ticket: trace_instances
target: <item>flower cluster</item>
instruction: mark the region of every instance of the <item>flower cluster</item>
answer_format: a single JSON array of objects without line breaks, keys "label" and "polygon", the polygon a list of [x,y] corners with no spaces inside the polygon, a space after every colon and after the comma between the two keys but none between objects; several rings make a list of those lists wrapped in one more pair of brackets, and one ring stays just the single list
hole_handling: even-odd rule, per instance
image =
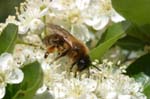
[{"label": "flower cluster", "polygon": [[[57,63],[54,63],[55,66],[47,66],[50,65],[45,62],[43,63],[43,67],[45,76],[44,83],[43,87],[38,90],[37,95],[37,96],[41,94],[46,91],[50,94],[46,94],[49,95],[53,97],[52,99],[98,99],[146,99],[146,96],[142,93],[143,89],[142,84],[138,82],[137,83],[134,79],[127,76],[123,74],[125,71],[125,67],[115,68],[114,67],[113,63],[106,60],[104,60],[102,64],[99,64],[99,63],[97,60],[93,62],[93,65],[97,66],[101,71],[91,67],[90,70],[90,77],[85,76],[86,74],[84,73],[75,78],[74,78],[72,73],[68,74],[66,71],[62,72],[61,69],[61,65]],[[35,98],[38,99],[38,98],[39,97]]]},{"label": "flower cluster", "polygon": [[37,48],[30,46],[22,44],[17,44],[15,47],[13,54],[14,59],[17,64],[17,65],[21,66],[25,64],[27,64],[33,62],[37,60],[40,62],[41,62],[44,56],[44,51],[42,50],[39,49],[41,48]]},{"label": "flower cluster", "polygon": [[23,73],[19,68],[15,62],[12,55],[8,53],[3,53],[0,57],[0,69],[1,67],[0,72],[0,99],[3,98],[6,92],[5,86],[6,88],[7,84],[17,84],[21,82],[22,82],[24,75]]},{"label": "flower cluster", "polygon": [[14,23],[18,25],[19,27],[19,34],[24,34],[28,33],[29,34],[31,33],[42,34],[42,32],[46,32],[45,27],[48,23],[52,23],[63,26],[66,29],[75,36],[77,37],[84,42],[86,42],[94,38],[94,34],[88,29],[91,27],[96,31],[102,30],[111,22],[117,22],[122,21],[125,19],[119,15],[113,8],[111,4],[111,0],[66,0],[51,0],[53,1],[47,0],[26,0],[26,2],[22,3],[21,2],[20,8],[16,8],[17,12],[16,11],[17,17],[13,16],[9,16],[5,23],[0,25],[1,27],[5,27],[8,23]]}]

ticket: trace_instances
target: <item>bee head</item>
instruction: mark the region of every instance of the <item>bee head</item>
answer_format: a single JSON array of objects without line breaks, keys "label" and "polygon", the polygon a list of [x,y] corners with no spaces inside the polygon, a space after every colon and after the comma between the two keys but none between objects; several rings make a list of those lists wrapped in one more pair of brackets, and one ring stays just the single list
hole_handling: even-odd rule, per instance
[{"label": "bee head", "polygon": [[89,67],[91,63],[91,61],[88,55],[85,56],[80,58],[77,63],[78,69],[78,71],[81,71]]}]

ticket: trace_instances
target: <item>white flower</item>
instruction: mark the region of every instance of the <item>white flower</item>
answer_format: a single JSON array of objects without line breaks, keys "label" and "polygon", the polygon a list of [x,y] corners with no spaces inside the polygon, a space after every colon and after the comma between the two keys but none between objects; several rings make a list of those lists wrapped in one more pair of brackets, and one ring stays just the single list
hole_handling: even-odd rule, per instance
[{"label": "white flower", "polygon": [[27,0],[25,1],[29,4],[27,5],[34,8],[40,8],[44,13],[44,10],[48,8],[51,4],[51,0]]},{"label": "white flower", "polygon": [[[48,89],[50,94],[56,99],[88,99],[97,99],[96,94],[95,96],[94,92],[97,86],[97,82],[95,80],[87,78],[80,80],[72,76],[72,73],[68,73],[60,68],[64,68],[61,64],[57,64],[57,62],[52,63],[54,64],[48,64],[53,60],[50,58],[55,57],[50,55],[49,55],[48,59],[42,62],[42,66],[44,74],[44,84],[42,88],[40,88],[38,92],[44,92],[47,88]],[[44,87],[44,91],[43,90]],[[91,86],[88,86],[89,85]]]},{"label": "white flower", "polygon": [[11,54],[7,53],[3,53],[0,57],[0,64],[1,62],[0,66],[1,70],[0,68],[0,91],[1,95],[0,93],[0,98],[3,98],[5,94],[5,88],[7,85],[8,84],[17,84],[21,82],[22,82],[24,76],[22,71],[18,68],[17,67],[15,63]]},{"label": "white flower", "polygon": [[60,82],[57,82],[53,83],[53,86],[49,88],[49,91],[55,99],[64,99],[68,91],[69,90],[65,87],[67,86],[64,86],[64,83]]},{"label": "white flower", "polygon": [[51,4],[52,8],[54,8],[60,10],[62,10],[71,9],[75,7],[75,3],[74,5],[75,1],[76,0],[53,0],[52,2],[52,6]]},{"label": "white flower", "polygon": [[28,32],[29,31],[31,31],[28,29],[31,29],[32,32],[36,30],[34,29],[38,29],[37,25],[38,26],[40,26],[39,30],[40,28],[41,30],[39,31],[43,31],[42,30],[44,26],[42,21],[41,20],[39,14],[40,16],[40,11],[37,9],[27,9],[32,11],[23,12],[25,13],[23,14],[18,16],[19,22],[20,22],[19,27],[19,34],[24,34]]},{"label": "white flower", "polygon": [[136,82],[133,78],[131,78],[126,75],[122,74],[124,72],[125,68],[121,68],[123,67],[117,69],[113,67],[113,64],[107,60],[105,60],[104,59],[103,64],[98,64],[98,62],[94,62],[95,66],[99,66],[97,67],[100,68],[101,71],[97,72],[94,72],[92,78],[99,78],[97,82],[99,82],[96,90],[97,95],[102,98],[107,99],[122,99],[123,96],[127,98],[124,99],[145,99],[146,97],[142,92],[143,88],[142,84],[140,82]]},{"label": "white flower", "polygon": [[31,34],[33,33],[29,34],[26,36],[25,36],[22,38],[23,42],[26,42],[28,46],[28,44],[31,45],[29,44],[33,45],[32,44],[36,46],[34,47],[42,47],[43,44],[41,38],[36,34]]},{"label": "white flower", "polygon": [[40,47],[35,47],[28,45],[21,44],[17,44],[15,47],[13,55],[14,57],[15,62],[16,60],[17,65],[20,65],[18,66],[25,64],[30,63],[36,60],[40,62],[41,62],[44,57],[44,51],[39,48]]},{"label": "white flower", "polygon": [[80,40],[85,41],[83,42],[87,42],[92,38],[93,40],[94,36],[90,33],[89,32],[89,31],[85,25],[79,24],[74,24],[76,25],[72,25],[71,32],[71,34],[78,38]]},{"label": "white flower", "polygon": [[[49,88],[49,90],[53,97],[54,95],[55,99],[84,99],[82,98],[87,99],[97,99],[96,95],[94,93],[95,87],[96,89],[95,85],[96,87],[96,82],[93,80],[89,79],[81,80],[81,81],[78,79],[73,78],[69,79],[65,79],[60,82],[55,82],[52,87]],[[90,88],[88,85],[88,84],[93,87]],[[92,85],[93,83],[94,87]]]},{"label": "white flower", "polygon": [[58,66],[56,65],[54,65],[50,64],[50,61],[51,59],[45,61],[42,61],[41,65],[44,73],[44,82],[46,86],[50,86],[54,83],[52,82],[56,82],[54,81],[56,80],[60,77],[58,73],[57,74],[57,70]]},{"label": "white flower", "polygon": [[89,7],[89,5],[91,1],[92,0],[76,0],[75,2],[78,9],[83,10]]},{"label": "white flower", "polygon": [[[90,70],[90,76],[88,79],[86,76],[82,75],[78,78],[77,76],[75,79],[72,73],[68,73],[64,68],[62,64],[59,63],[64,61],[62,61],[54,62],[53,64],[49,64],[52,60],[53,55],[50,54],[47,60],[42,61],[42,66],[44,73],[44,84],[42,88],[38,91],[37,96],[38,94],[42,95],[41,93],[46,91],[47,90],[53,98],[52,99],[99,99],[123,99],[121,98],[130,99],[146,99],[146,96],[142,93],[143,87],[141,83],[137,82],[132,78],[131,78],[126,75],[122,74],[122,70],[123,71],[126,69],[124,67],[119,68],[113,67],[113,64],[107,60],[104,60],[102,64],[99,64],[99,61],[97,60],[93,62],[93,65],[97,66],[101,71],[96,70],[92,68]],[[65,67],[69,67],[69,65],[65,64],[68,65]]]},{"label": "white flower", "polygon": [[44,22],[42,20],[44,15],[46,15],[49,9],[49,8],[48,4],[50,4],[50,0],[49,3],[48,0],[46,0],[39,2],[39,0],[32,0],[30,1],[25,2],[27,3],[22,3],[20,8],[19,8],[21,12],[19,14],[18,7],[17,10],[17,17],[19,21],[18,20],[19,24],[19,34],[24,34],[30,31],[31,29],[32,33],[34,31],[35,33],[35,30],[40,30],[41,32],[44,26]]},{"label": "white flower", "polygon": [[71,79],[66,82],[68,90],[67,96],[68,98],[66,99],[84,99],[82,98],[87,99],[97,99],[96,95],[94,94],[94,90],[95,90],[97,85],[95,81],[91,79],[85,79],[81,80],[72,78],[73,79]]},{"label": "white flower", "polygon": [[38,34],[41,33],[44,27],[44,23],[39,19],[33,19],[29,25],[31,32]]},{"label": "white flower", "polygon": [[[95,80],[87,78],[84,79],[80,82],[84,85],[82,86],[85,86],[87,90],[91,92],[94,91],[95,91],[95,90],[97,86],[97,82]],[[89,86],[88,87],[88,85],[89,85]]]},{"label": "white flower", "polygon": [[89,26],[93,27],[96,30],[100,30],[105,29],[106,26],[110,21],[117,22],[124,20],[112,7],[111,2],[111,0],[63,0],[52,0],[54,1],[46,0],[26,0],[26,2],[22,3],[21,4],[20,8],[16,8],[17,10],[17,20],[15,19],[14,18],[12,22],[18,25],[19,27],[19,34],[31,33],[35,33],[39,34],[42,33],[47,23],[52,23],[57,24],[62,26],[70,32],[75,36],[84,42],[87,42],[91,40],[94,40],[95,38],[94,34],[89,31]]},{"label": "white flower", "polygon": [[130,95],[120,95],[119,94],[118,99],[132,99]]},{"label": "white flower", "polygon": [[86,9],[84,13],[86,17],[85,19],[85,23],[88,25],[93,27],[94,29],[99,30],[103,29],[110,21],[110,20],[114,22],[119,22],[124,20],[124,18],[119,15],[113,8],[111,2],[111,0],[95,0],[91,1],[89,8],[87,10]]},{"label": "white flower", "polygon": [[[78,0],[67,0],[69,1],[63,0],[54,0],[51,5],[52,9],[53,16],[49,15],[50,18],[47,19],[51,19],[52,16],[52,20],[49,21],[55,24],[61,25],[62,26],[76,37],[82,41],[85,42],[89,41],[93,36],[90,36],[93,34],[89,32],[88,28],[84,23],[84,18],[85,16],[81,14],[84,12],[84,11],[88,6],[90,2],[90,0],[82,0],[84,1]],[[58,21],[59,19],[59,23]]]},{"label": "white flower", "polygon": [[[63,0],[54,0],[53,2],[52,0],[51,6],[52,12],[54,16],[53,16],[51,21],[50,22],[60,25],[61,25],[67,29],[69,31],[75,36],[84,42],[86,42],[92,39],[95,39],[92,34],[92,33],[89,32],[89,26],[93,27],[96,30],[100,30],[105,29],[105,28],[108,23],[112,21],[115,22],[119,22],[123,20],[124,20],[113,8],[111,4],[111,0],[67,0],[69,1]],[[78,36],[81,35],[83,36]],[[49,19],[51,19],[50,17]],[[59,19],[59,23],[58,21]]]}]

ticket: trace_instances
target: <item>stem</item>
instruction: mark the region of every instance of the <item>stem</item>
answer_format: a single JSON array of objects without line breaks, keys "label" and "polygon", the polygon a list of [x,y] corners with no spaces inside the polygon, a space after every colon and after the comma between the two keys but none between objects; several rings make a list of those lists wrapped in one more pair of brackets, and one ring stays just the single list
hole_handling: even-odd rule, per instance
[{"label": "stem", "polygon": [[[43,16],[43,21],[45,25],[46,23],[46,16]],[[46,26],[44,28],[44,34],[47,35]]]},{"label": "stem", "polygon": [[39,47],[40,49],[44,50],[46,49],[42,46],[36,45],[32,43],[28,43],[21,40],[22,39],[17,38],[16,43],[17,44],[22,44],[35,47]]}]

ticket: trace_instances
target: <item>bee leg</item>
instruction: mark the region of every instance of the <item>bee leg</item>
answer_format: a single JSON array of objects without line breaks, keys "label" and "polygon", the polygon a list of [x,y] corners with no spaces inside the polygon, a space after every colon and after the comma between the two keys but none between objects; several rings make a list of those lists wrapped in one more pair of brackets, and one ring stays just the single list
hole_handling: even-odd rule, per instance
[{"label": "bee leg", "polygon": [[50,53],[51,53],[55,50],[55,46],[50,46],[52,47],[49,47],[46,53],[45,52],[44,58],[47,58],[49,54]]},{"label": "bee leg", "polygon": [[63,52],[54,59],[54,61],[56,61],[60,58],[64,56],[68,53],[69,50],[67,50]]},{"label": "bee leg", "polygon": [[44,58],[47,58],[49,54],[48,50],[44,55]]},{"label": "bee leg", "polygon": [[73,62],[70,68],[70,72],[72,72],[72,69],[73,67],[76,63],[77,62]]},{"label": "bee leg", "polygon": [[[70,68],[70,71],[68,72],[72,72],[73,66],[78,62],[74,62],[74,64],[73,62]],[[76,70],[75,69],[74,76],[76,79],[77,75],[78,71]]]},{"label": "bee leg", "polygon": [[60,58],[66,55],[69,50],[67,50],[65,51],[56,57],[55,59],[50,62],[50,64],[53,64],[53,62],[58,60]]},{"label": "bee leg", "polygon": [[90,78],[90,69],[88,67],[88,78]]},{"label": "bee leg", "polygon": [[76,79],[77,75],[77,71],[75,71],[74,76]]}]

